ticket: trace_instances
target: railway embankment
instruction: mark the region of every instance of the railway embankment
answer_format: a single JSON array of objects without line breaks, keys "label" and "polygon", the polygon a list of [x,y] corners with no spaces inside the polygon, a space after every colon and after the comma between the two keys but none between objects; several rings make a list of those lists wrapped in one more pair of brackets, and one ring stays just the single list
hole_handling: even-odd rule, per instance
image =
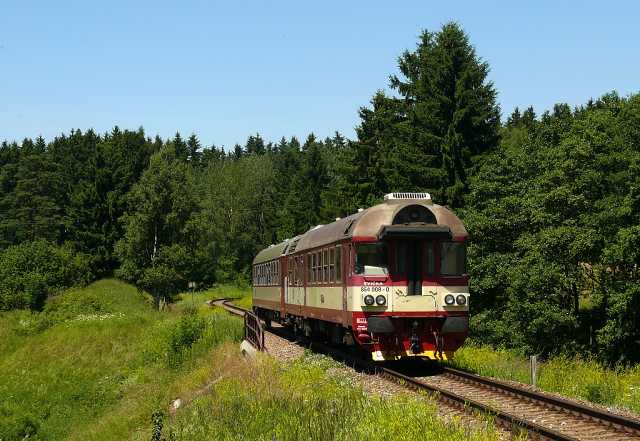
[{"label": "railway embankment", "polygon": [[[329,349],[329,353],[343,361],[348,365],[377,373],[404,386],[435,396],[443,407],[469,411],[473,410],[472,418],[479,413],[493,416],[502,428],[508,429],[517,434],[525,433],[529,436],[538,438],[566,440],[597,440],[606,439],[613,440],[640,439],[640,420],[604,409],[534,391],[520,385],[512,385],[489,378],[466,373],[445,367],[442,372],[423,374],[424,369],[415,363],[410,364],[409,375],[386,367],[380,369],[339,350]],[[227,302],[217,302],[234,314],[242,314],[241,310]],[[381,378],[377,376],[370,376],[361,383],[377,383]],[[277,328],[273,333],[281,335]],[[401,370],[407,370],[406,364]],[[321,350],[326,350],[320,343]],[[393,388],[388,389],[393,394]]]}]

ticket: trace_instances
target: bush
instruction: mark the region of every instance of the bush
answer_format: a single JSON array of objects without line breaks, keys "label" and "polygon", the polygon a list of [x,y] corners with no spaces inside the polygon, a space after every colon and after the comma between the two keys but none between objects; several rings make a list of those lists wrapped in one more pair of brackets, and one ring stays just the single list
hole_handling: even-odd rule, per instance
[{"label": "bush", "polygon": [[84,286],[92,279],[88,256],[73,252],[69,247],[59,247],[44,240],[38,240],[12,246],[0,252],[0,310],[23,309],[41,310],[48,296],[72,286]]},{"label": "bush", "polygon": [[181,364],[186,352],[200,339],[206,327],[206,323],[204,319],[196,314],[193,310],[188,310],[171,330],[168,341],[168,361],[171,366],[176,366]]},{"label": "bush", "polygon": [[142,356],[146,363],[164,362],[169,368],[177,368],[225,341],[240,342],[243,336],[243,324],[241,320],[223,313],[214,313],[206,317],[197,314],[196,309],[187,309],[179,320],[158,323],[155,329],[149,331],[154,337],[149,339],[147,346],[142,351]]}]

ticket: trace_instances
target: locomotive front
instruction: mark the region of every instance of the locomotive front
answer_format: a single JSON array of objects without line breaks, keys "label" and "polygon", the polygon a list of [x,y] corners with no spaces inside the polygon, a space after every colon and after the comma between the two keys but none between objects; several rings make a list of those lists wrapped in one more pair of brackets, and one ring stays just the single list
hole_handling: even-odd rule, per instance
[{"label": "locomotive front", "polygon": [[352,314],[352,336],[376,361],[391,360],[414,356],[436,359],[447,359],[461,346],[467,336],[469,319],[468,309],[469,303],[468,276],[466,272],[466,242],[468,235],[461,221],[447,208],[433,204],[428,194],[404,193],[393,193],[385,196],[385,203],[370,208],[360,216],[352,234],[351,272],[348,281]]}]

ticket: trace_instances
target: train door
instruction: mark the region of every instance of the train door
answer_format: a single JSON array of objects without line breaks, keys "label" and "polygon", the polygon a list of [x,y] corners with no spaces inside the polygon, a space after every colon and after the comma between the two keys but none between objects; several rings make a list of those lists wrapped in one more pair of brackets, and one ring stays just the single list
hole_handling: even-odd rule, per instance
[{"label": "train door", "polygon": [[[337,272],[336,277],[336,281],[341,284],[342,288],[342,309],[344,313],[348,312],[348,301],[347,278],[348,260],[349,252],[348,247],[344,247],[340,245],[337,245],[336,252],[336,270]],[[345,324],[349,323],[348,319]],[[348,314],[344,314],[345,316]]]},{"label": "train door", "polygon": [[423,279],[422,258],[423,242],[415,240],[399,240],[396,244],[397,253],[396,257],[397,273],[405,275],[407,283],[407,295],[422,295],[422,285]]},{"label": "train door", "polygon": [[282,277],[281,302],[281,316],[284,317],[286,313],[286,305],[288,297],[289,283],[288,269],[289,267],[288,263],[288,259],[282,259],[281,262]]},{"label": "train door", "polygon": [[301,275],[302,269],[300,263],[300,257],[294,257],[288,257],[287,284],[286,282],[285,303],[286,301],[288,311],[298,315],[302,312],[300,307],[303,303],[304,299],[304,290],[301,281]]},{"label": "train door", "polygon": [[303,277],[303,273],[302,256],[296,256],[294,259],[294,288],[294,293],[292,301],[298,308],[297,308],[300,314],[302,307],[300,306],[304,305],[304,294]]}]

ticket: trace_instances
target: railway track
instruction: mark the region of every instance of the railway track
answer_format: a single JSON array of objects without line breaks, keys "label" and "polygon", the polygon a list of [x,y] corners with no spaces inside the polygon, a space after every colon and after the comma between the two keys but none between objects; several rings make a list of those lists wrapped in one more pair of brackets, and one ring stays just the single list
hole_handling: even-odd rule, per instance
[{"label": "railway track", "polygon": [[[373,372],[412,389],[424,391],[450,406],[492,415],[499,425],[513,432],[526,432],[530,438],[570,441],[610,440],[614,441],[631,440],[640,440],[640,421],[568,400],[551,396],[489,378],[445,367],[439,375],[422,376],[414,372],[407,374],[360,359],[352,354],[317,342],[312,342],[312,348],[338,359],[356,368]],[[245,311],[226,300],[212,302],[234,314],[243,316]],[[280,330],[268,330],[282,337],[291,339],[291,336]]]}]

